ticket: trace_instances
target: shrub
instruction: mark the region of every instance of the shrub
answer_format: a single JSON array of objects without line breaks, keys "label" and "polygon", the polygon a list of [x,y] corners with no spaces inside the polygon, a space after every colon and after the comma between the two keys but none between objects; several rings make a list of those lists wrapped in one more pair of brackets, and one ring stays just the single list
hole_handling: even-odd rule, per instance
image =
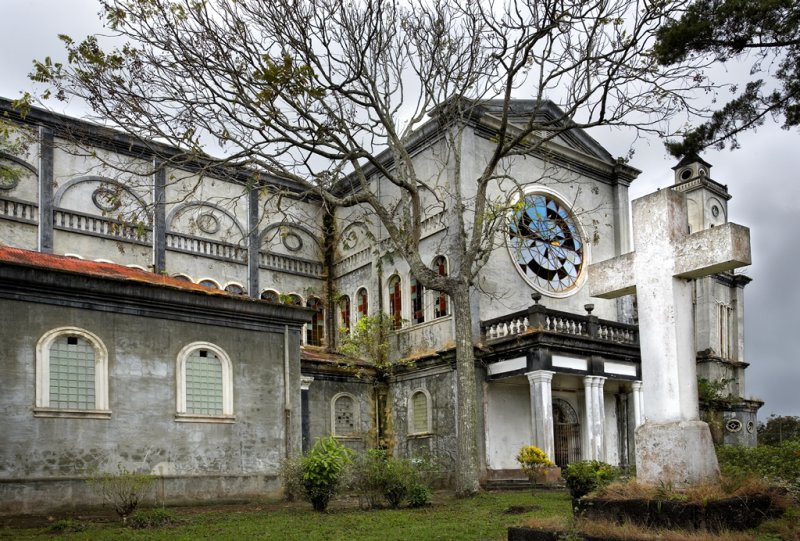
[{"label": "shrub", "polygon": [[600,461],[590,460],[586,460],[573,463],[568,465],[563,469],[562,474],[566,482],[567,487],[573,499],[578,499],[593,491],[597,490],[609,484],[620,476],[620,470],[612,465]]},{"label": "shrub", "polygon": [[55,521],[47,528],[48,531],[54,533],[72,533],[81,532],[86,529],[86,525],[83,523],[74,519],[68,518]]},{"label": "shrub", "polygon": [[298,501],[303,499],[305,490],[304,483],[302,457],[298,458],[287,458],[282,461],[279,468],[279,475],[284,491],[284,498],[288,501]]},{"label": "shrub", "polygon": [[381,449],[371,449],[366,452],[357,454],[352,463],[349,486],[358,495],[361,507],[366,509],[376,507],[381,500],[385,500],[390,507],[397,508],[407,501],[413,506],[411,499],[415,492],[419,506],[426,505],[430,500],[430,490],[423,484],[421,472],[428,466],[425,462],[416,462],[406,459],[390,457]]},{"label": "shrub", "polygon": [[336,493],[343,475],[344,468],[351,462],[351,451],[345,447],[333,437],[319,438],[301,461],[303,473],[303,486],[306,497],[312,504],[315,511],[325,511],[330,500]]},{"label": "shrub", "polygon": [[783,487],[789,491],[796,499],[800,497],[800,438],[794,438],[783,442],[777,445],[759,445],[753,448],[741,446],[720,446],[716,449],[721,472],[732,479],[739,479],[754,476],[760,477],[775,485]]},{"label": "shrub", "polygon": [[157,528],[171,524],[176,522],[177,518],[173,512],[163,508],[154,508],[135,513],[130,517],[128,525],[132,528],[141,529]]},{"label": "shrub", "polygon": [[409,506],[415,508],[424,507],[430,505],[431,501],[431,492],[429,488],[422,484],[416,483],[410,489],[408,497]]},{"label": "shrub", "polygon": [[517,462],[521,464],[522,469],[526,474],[530,475],[543,468],[550,467],[556,465],[551,461],[550,461],[546,453],[538,447],[530,445],[531,446],[523,446],[516,457]]},{"label": "shrub", "polygon": [[362,509],[370,509],[378,506],[379,502],[384,498],[384,473],[387,457],[385,451],[381,449],[370,449],[365,452],[359,453],[354,457],[349,474],[349,488],[357,494]]},{"label": "shrub", "polygon": [[136,509],[141,501],[153,485],[157,477],[153,475],[130,472],[119,464],[117,473],[108,473],[96,474],[87,481],[105,500],[113,505],[116,512],[126,525],[128,516]]},{"label": "shrub", "polygon": [[391,508],[398,508],[407,499],[413,486],[417,483],[417,477],[415,468],[409,460],[405,459],[389,458],[386,462],[384,473],[384,497]]}]

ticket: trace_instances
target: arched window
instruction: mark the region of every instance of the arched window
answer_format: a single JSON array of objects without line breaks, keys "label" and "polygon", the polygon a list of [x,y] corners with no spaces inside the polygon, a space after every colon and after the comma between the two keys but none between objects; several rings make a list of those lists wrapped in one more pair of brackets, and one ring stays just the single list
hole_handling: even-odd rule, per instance
[{"label": "arched window", "polygon": [[412,317],[412,323],[417,324],[425,322],[424,305],[424,287],[413,275],[410,280],[410,290]]},{"label": "arched window", "polygon": [[343,333],[348,334],[350,333],[351,315],[351,310],[350,299],[348,295],[344,295],[339,298],[340,324],[340,328]]},{"label": "arched window", "polygon": [[393,275],[388,282],[389,304],[389,313],[392,323],[392,329],[400,329],[402,325],[402,296],[401,281],[398,275]]},{"label": "arched window", "polygon": [[431,402],[429,393],[423,389],[418,389],[410,395],[408,403],[408,430],[409,434],[428,434],[432,432],[432,421]]},{"label": "arched window", "polygon": [[359,432],[360,418],[360,414],[357,402],[353,396],[347,393],[340,393],[333,397],[331,404],[331,428],[333,436],[342,437],[350,437],[357,436]]},{"label": "arched window", "polygon": [[176,274],[171,277],[176,280],[193,283],[193,280],[188,276],[184,274]]},{"label": "arched window", "polygon": [[284,303],[289,305],[296,306],[302,306],[303,304],[302,299],[299,295],[295,294],[290,294],[285,297]]},{"label": "arched window", "polygon": [[268,302],[277,303],[279,300],[279,294],[277,291],[268,289],[263,291],[260,296],[261,299]]},{"label": "arched window", "polygon": [[[434,312],[434,318],[446,317],[449,313],[449,308],[448,295],[437,291],[437,296],[435,297]],[[437,256],[433,262],[433,269],[441,276],[448,276],[448,267],[446,258],[443,256]]]},{"label": "arched window", "polygon": [[233,394],[232,367],[230,359],[224,350],[213,344],[205,342],[195,342],[184,347],[178,355],[176,375],[177,379],[177,391],[176,420],[188,422],[233,422]]},{"label": "arched window", "polygon": [[366,288],[361,288],[356,292],[357,311],[359,319],[364,316],[368,316],[368,294]]},{"label": "arched window", "polygon": [[553,402],[554,432],[554,456],[556,464],[560,467],[564,467],[571,463],[576,462],[581,460],[581,450],[580,427],[577,414],[570,404],[566,400],[555,398]]},{"label": "arched window", "polygon": [[316,297],[311,297],[307,300],[306,306],[315,310],[311,322],[307,324],[306,331],[306,344],[314,346],[322,346],[324,341],[325,333],[324,306],[322,300]]},{"label": "arched window", "polygon": [[235,282],[231,282],[225,286],[224,290],[229,293],[235,295],[246,295],[246,291],[243,286]]},{"label": "arched window", "polygon": [[36,416],[77,417],[110,418],[108,394],[108,353],[102,341],[95,335],[82,329],[71,327],[62,327],[51,331],[42,336],[37,345],[36,356]]},{"label": "arched window", "polygon": [[220,289],[220,285],[215,281],[211,279],[206,278],[199,281],[198,284],[202,286],[214,289]]}]

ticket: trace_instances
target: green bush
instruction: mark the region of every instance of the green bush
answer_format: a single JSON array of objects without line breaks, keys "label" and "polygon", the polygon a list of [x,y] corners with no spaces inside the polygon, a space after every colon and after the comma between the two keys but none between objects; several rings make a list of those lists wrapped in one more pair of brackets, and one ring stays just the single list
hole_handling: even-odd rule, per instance
[{"label": "green bush", "polygon": [[384,497],[384,473],[387,457],[385,451],[381,449],[370,449],[366,452],[358,453],[353,459],[349,474],[349,488],[358,496],[361,509],[369,509],[377,507]]},{"label": "green bush", "polygon": [[303,485],[306,498],[311,502],[315,511],[325,511],[330,500],[337,492],[346,466],[351,462],[351,451],[345,447],[333,437],[319,438],[301,462],[303,474]]},{"label": "green bush", "polygon": [[426,505],[430,500],[430,490],[423,484],[421,472],[425,469],[426,463],[422,462],[417,463],[407,459],[389,457],[382,449],[371,449],[364,453],[359,453],[353,460],[351,468],[349,487],[358,495],[361,507],[367,509],[377,507],[381,500],[385,500],[390,507],[397,508],[407,501],[413,506],[411,499],[414,491],[419,502],[417,506]]},{"label": "green bush", "polygon": [[562,474],[566,482],[567,487],[573,499],[581,498],[587,494],[605,486],[620,477],[621,473],[619,469],[609,464],[599,461],[589,460],[572,463],[568,465],[563,469]]},{"label": "green bush", "polygon": [[754,476],[760,477],[772,484],[786,488],[796,499],[800,497],[800,437],[784,441],[777,445],[759,445],[753,448],[741,446],[717,446],[717,455],[721,471],[724,475],[736,479]]},{"label": "green bush", "polygon": [[431,491],[427,486],[417,483],[412,486],[409,492],[408,498],[409,506],[415,508],[424,507],[430,505],[431,501]]},{"label": "green bush", "polygon": [[412,463],[406,459],[389,458],[386,462],[384,477],[384,496],[390,507],[397,508],[405,502],[409,495],[412,488],[417,482],[417,473]]},{"label": "green bush", "polygon": [[284,491],[284,496],[287,501],[298,501],[303,499],[305,493],[303,471],[303,457],[298,458],[287,458],[282,461],[279,468],[279,475]]},{"label": "green bush", "polygon": [[130,517],[128,524],[131,528],[140,529],[145,529],[162,527],[176,522],[177,518],[173,512],[163,508],[154,508],[137,512]]},{"label": "green bush", "polygon": [[113,505],[115,510],[125,525],[129,516],[130,516],[153,485],[157,477],[153,475],[131,472],[119,464],[117,473],[108,473],[96,474],[87,481],[105,500]]},{"label": "green bush", "polygon": [[52,533],[75,533],[84,531],[87,526],[83,523],[74,519],[68,518],[55,521],[46,529]]}]

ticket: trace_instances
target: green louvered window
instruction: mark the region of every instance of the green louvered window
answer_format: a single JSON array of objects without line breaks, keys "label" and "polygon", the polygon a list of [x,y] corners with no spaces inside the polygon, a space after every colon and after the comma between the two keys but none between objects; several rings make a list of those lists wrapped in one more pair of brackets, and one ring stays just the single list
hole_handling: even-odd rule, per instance
[{"label": "green louvered window", "polygon": [[425,433],[430,431],[428,423],[428,398],[423,392],[419,391],[412,395],[412,433]]}]

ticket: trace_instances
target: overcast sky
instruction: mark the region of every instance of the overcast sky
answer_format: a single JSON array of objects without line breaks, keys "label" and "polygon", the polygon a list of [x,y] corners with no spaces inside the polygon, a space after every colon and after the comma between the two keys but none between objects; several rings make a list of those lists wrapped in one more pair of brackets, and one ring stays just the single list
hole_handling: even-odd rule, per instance
[{"label": "overcast sky", "polygon": [[[759,416],[762,421],[771,413],[800,416],[800,314],[800,280],[796,283],[800,261],[800,131],[783,131],[772,121],[757,131],[741,137],[741,149],[735,151],[707,152],[702,157],[712,165],[712,179],[727,185],[733,198],[729,204],[729,220],[750,227],[753,250],[753,265],[745,271],[754,281],[745,288],[746,330],[747,394],[767,401]],[[102,29],[97,13],[99,9],[96,0],[0,0],[0,14],[5,22],[0,38],[0,96],[15,98],[32,87],[25,76],[31,69],[31,61],[49,56],[63,60],[63,48],[56,35],[64,33],[78,39]],[[672,183],[675,160],[667,156],[660,141],[637,141],[632,165],[643,171],[631,188],[631,197],[636,198]],[[624,155],[632,141],[629,133],[591,133],[615,155]],[[80,114],[80,109],[68,109],[73,114]]]}]

